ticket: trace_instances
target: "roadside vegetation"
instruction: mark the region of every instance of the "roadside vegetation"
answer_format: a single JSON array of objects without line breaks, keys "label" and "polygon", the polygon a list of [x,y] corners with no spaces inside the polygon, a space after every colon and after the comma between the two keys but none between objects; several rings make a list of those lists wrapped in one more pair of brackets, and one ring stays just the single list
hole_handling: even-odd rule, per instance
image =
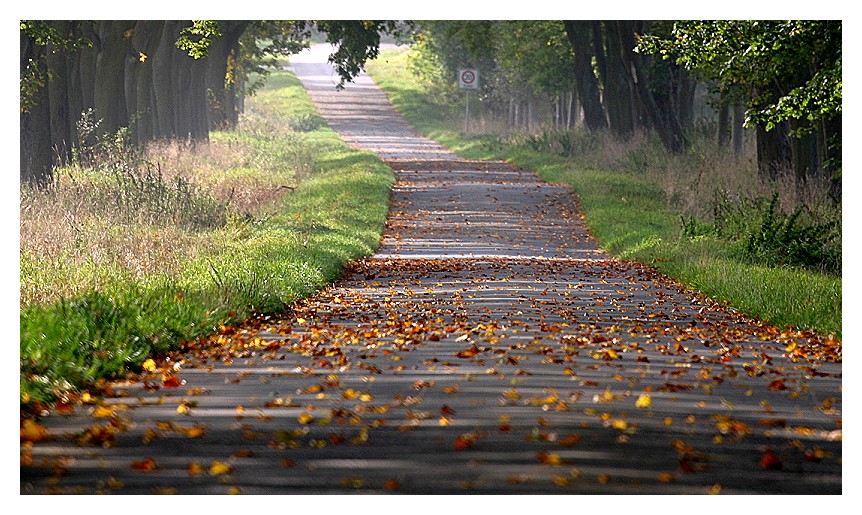
[{"label": "roadside vegetation", "polygon": [[20,349],[22,409],[77,394],[101,380],[137,371],[145,360],[256,314],[277,312],[314,293],[338,276],[345,262],[373,253],[378,244],[388,208],[392,172],[373,154],[348,148],[320,119],[297,79],[286,72],[273,72],[266,88],[246,100],[245,112],[236,130],[211,133],[208,142],[173,141],[148,144],[142,151],[130,144],[125,129],[104,137],[95,137],[98,120],[85,116],[77,126],[81,140],[92,142],[77,151],[71,164],[55,170],[52,183],[43,187],[22,186],[20,197]]},{"label": "roadside vegetation", "polygon": [[473,92],[469,129],[465,132],[464,92],[459,92],[454,80],[449,85],[427,80],[427,74],[415,74],[429,63],[407,48],[387,49],[366,68],[406,118],[421,132],[467,158],[507,160],[539,174],[544,180],[570,185],[579,197],[590,229],[599,242],[617,258],[641,261],[718,301],[774,325],[842,337],[841,208],[828,200],[827,183],[820,190],[813,180],[807,190],[781,181],[763,182],[759,177],[752,143],[747,143],[748,153],[737,157],[716,145],[707,119],[690,136],[691,146],[685,153],[669,154],[657,139],[639,136],[622,143],[609,133],[556,129],[541,125],[513,131],[484,113]]}]

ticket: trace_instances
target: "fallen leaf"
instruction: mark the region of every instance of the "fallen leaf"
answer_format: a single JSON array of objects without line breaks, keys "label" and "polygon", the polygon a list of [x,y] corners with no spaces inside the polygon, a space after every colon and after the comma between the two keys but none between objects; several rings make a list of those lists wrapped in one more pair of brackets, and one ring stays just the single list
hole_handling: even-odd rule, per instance
[{"label": "fallen leaf", "polygon": [[646,394],[642,394],[636,399],[635,406],[638,408],[647,408],[651,407],[652,399],[650,395]]},{"label": "fallen leaf", "polygon": [[227,463],[219,461],[214,461],[211,465],[209,469],[208,473],[213,476],[222,475],[226,474],[232,471],[232,466]]},{"label": "fallen leaf", "polygon": [[139,461],[135,461],[130,464],[132,469],[144,472],[149,472],[154,470],[158,468],[156,463],[152,458],[148,457]]},{"label": "fallen leaf", "polygon": [[768,448],[763,451],[760,460],[760,467],[765,470],[778,470],[782,469],[783,465],[781,459],[772,449]]},{"label": "fallen leaf", "polygon": [[47,439],[48,433],[44,426],[30,419],[25,419],[20,429],[20,438],[22,442],[38,442]]}]

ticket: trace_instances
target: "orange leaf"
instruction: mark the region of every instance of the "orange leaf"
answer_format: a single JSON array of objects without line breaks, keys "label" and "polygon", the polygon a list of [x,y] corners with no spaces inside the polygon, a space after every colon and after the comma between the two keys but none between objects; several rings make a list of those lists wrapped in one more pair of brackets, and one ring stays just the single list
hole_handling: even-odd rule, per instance
[{"label": "orange leaf", "polygon": [[22,427],[20,429],[20,440],[26,442],[35,442],[45,440],[48,436],[47,430],[43,426],[32,420],[26,419],[23,423]]},{"label": "orange leaf", "polygon": [[562,464],[562,458],[557,454],[553,453],[549,453],[542,451],[537,454],[539,461],[543,464],[556,466]]},{"label": "orange leaf", "polygon": [[468,448],[473,446],[473,441],[465,436],[460,436],[456,438],[454,444],[454,448],[459,450]]},{"label": "orange leaf", "polygon": [[768,387],[769,390],[785,390],[788,388],[782,380],[773,380]]},{"label": "orange leaf", "polygon": [[131,467],[132,469],[144,472],[149,472],[154,470],[158,468],[158,466],[152,458],[149,457],[139,461],[132,462]]},{"label": "orange leaf", "polygon": [[576,445],[580,442],[581,438],[580,436],[575,434],[571,434],[560,440],[559,445],[565,447],[570,447]]},{"label": "orange leaf", "polygon": [[172,388],[181,386],[185,384],[185,381],[181,379],[177,376],[172,374],[168,374],[164,376],[162,381],[164,386],[167,388]]}]

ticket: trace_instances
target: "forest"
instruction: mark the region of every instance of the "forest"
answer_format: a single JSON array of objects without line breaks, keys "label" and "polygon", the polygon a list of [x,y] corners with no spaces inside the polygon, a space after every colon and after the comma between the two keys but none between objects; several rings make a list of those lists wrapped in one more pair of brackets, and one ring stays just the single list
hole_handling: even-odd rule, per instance
[{"label": "forest", "polygon": [[49,184],[53,167],[80,156],[88,138],[118,133],[135,145],[166,139],[206,140],[210,130],[234,127],[243,107],[243,97],[253,93],[268,65],[307,46],[313,35],[334,44],[331,59],[343,81],[350,81],[378,51],[382,35],[413,44],[426,58],[418,69],[428,77],[450,85],[459,66],[483,69],[480,101],[507,121],[509,127],[534,123],[531,113],[539,99],[551,107],[556,128],[609,132],[622,141],[642,131],[657,135],[668,153],[684,153],[698,121],[694,114],[695,91],[704,91],[717,115],[716,144],[739,148],[743,126],[756,131],[758,172],[765,178],[791,177],[799,186],[811,181],[828,181],[831,198],[837,203],[841,194],[841,21],[636,21],[632,20],[500,21],[22,21],[20,30],[21,118],[21,181],[32,184]]},{"label": "forest", "polygon": [[[466,159],[506,161],[551,182],[572,188],[594,238],[615,258],[640,263],[770,324],[828,335],[828,353],[841,355],[842,23],[838,21],[439,20],[435,21],[123,20],[20,21],[20,313],[21,412],[40,413],[44,404],[141,368],[152,358],[210,338],[218,345],[233,328],[262,314],[283,313],[339,277],[347,263],[371,255],[380,243],[395,180],[393,169],[376,155],[349,147],[328,125],[289,65],[289,57],[314,43],[330,43],[335,87],[346,86],[365,69],[413,128]],[[479,89],[459,91],[458,69],[479,69]],[[475,119],[469,130],[459,122],[467,99]]]}]

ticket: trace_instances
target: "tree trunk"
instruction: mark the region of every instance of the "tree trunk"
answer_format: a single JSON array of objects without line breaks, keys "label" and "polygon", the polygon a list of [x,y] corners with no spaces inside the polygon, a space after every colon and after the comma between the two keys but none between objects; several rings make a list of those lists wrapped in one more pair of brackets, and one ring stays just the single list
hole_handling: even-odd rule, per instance
[{"label": "tree trunk", "polygon": [[722,99],[717,110],[718,114],[717,139],[717,146],[720,148],[726,148],[730,143],[733,131],[733,127],[731,125],[731,103],[725,99]]},{"label": "tree trunk", "polygon": [[174,67],[174,62],[176,58],[175,43],[179,33],[180,21],[165,21],[156,49],[152,57],[153,65],[152,69],[153,73],[152,77],[153,93],[156,100],[156,115],[158,124],[155,128],[156,138],[165,139],[177,137]]},{"label": "tree trunk", "polygon": [[101,121],[99,131],[101,135],[114,133],[121,127],[128,126],[128,114],[126,110],[124,73],[125,69],[125,61],[129,51],[129,41],[125,33],[135,26],[133,21],[105,21],[99,23],[98,27],[100,46],[96,59],[96,70],[94,88],[94,104],[97,116]]},{"label": "tree trunk", "polygon": [[[48,91],[46,85],[39,85],[31,96],[29,106],[21,105],[20,114],[20,182],[36,186],[44,186],[51,183],[53,162],[51,148],[50,112]],[[41,80],[45,81],[44,71],[46,60],[46,48],[42,46],[37,46],[34,39],[21,30],[20,35],[20,49],[21,55],[19,76],[23,77],[28,65],[32,62],[38,64],[39,70],[43,70]]]},{"label": "tree trunk", "polygon": [[590,47],[590,39],[591,29],[589,21],[574,20],[565,20],[564,24],[567,35],[574,52],[574,74],[580,102],[583,108],[585,124],[588,130],[602,130],[607,128],[607,122],[604,109],[601,103],[599,88],[592,63],[592,53]]},{"label": "tree trunk", "polygon": [[804,133],[791,136],[790,141],[791,156],[793,163],[793,167],[796,185],[801,188],[811,179],[817,179],[820,164],[818,158],[818,153],[816,133],[812,129],[810,122],[806,120],[792,120],[788,123],[792,135],[796,131],[802,130]]},{"label": "tree trunk", "polygon": [[697,84],[695,80],[691,79],[688,71],[684,68],[680,66],[675,66],[675,76],[678,86],[675,104],[681,126],[684,131],[690,131],[694,123],[694,101]]},{"label": "tree trunk", "polygon": [[221,21],[220,26],[222,37],[215,39],[211,45],[206,60],[206,83],[208,103],[208,116],[210,127],[214,129],[222,129],[234,127],[238,121],[239,108],[237,87],[233,78],[228,81],[228,66],[235,66],[235,61],[240,49],[239,41],[243,33],[251,22],[247,21]]},{"label": "tree trunk", "polygon": [[191,62],[192,58],[178,49],[174,49],[175,56],[173,60],[173,81],[176,115],[176,136],[184,140],[191,140],[191,125],[192,117],[190,101],[190,92],[192,83],[191,76]]},{"label": "tree trunk", "polygon": [[606,55],[605,44],[605,39],[602,32],[602,21],[591,21],[589,24],[591,29],[592,43],[592,50],[595,60],[599,83],[604,86],[604,90],[600,89],[603,100],[607,89],[608,81],[608,60],[611,50],[609,46]]},{"label": "tree trunk", "polygon": [[786,174],[792,170],[792,161],[787,125],[784,121],[768,132],[759,126],[756,133],[757,149],[758,175],[765,182],[773,181]]},{"label": "tree trunk", "polygon": [[155,105],[153,99],[153,62],[154,54],[161,36],[164,23],[159,21],[137,21],[135,28],[135,32],[132,39],[133,55],[137,55],[132,67],[136,93],[133,106],[130,106],[130,113],[134,113],[132,124],[134,141],[138,144],[143,144],[156,138],[156,130]]},{"label": "tree trunk", "polygon": [[620,32],[622,28],[619,22],[610,21],[604,23],[608,50],[607,67],[607,75],[605,81],[605,104],[607,111],[610,128],[615,137],[621,140],[628,140],[634,132],[634,107],[632,103],[631,78],[627,64],[629,59],[628,55],[632,50],[623,46]]},{"label": "tree trunk", "polygon": [[[72,132],[73,128],[69,108],[69,76],[70,72],[69,61],[70,54],[57,44],[50,43],[47,48],[48,92],[50,115],[51,136],[53,155],[58,164],[66,164],[71,158]],[[50,24],[62,37],[69,38],[72,28],[72,22],[66,21],[55,21]]]},{"label": "tree trunk", "polygon": [[745,127],[745,105],[741,102],[734,102],[732,108],[732,131],[731,135],[733,146],[734,157],[738,158],[742,157],[744,153]]},{"label": "tree trunk", "polygon": [[[664,147],[671,153],[682,153],[686,148],[688,143],[678,117],[678,113],[673,104],[669,83],[661,85],[652,83],[641,54],[633,52],[628,52],[624,54],[628,59],[628,65],[634,85],[641,103],[652,127],[657,131]],[[623,48],[635,48],[634,28],[630,21],[621,21],[620,26],[620,40]],[[661,96],[654,94],[656,90],[664,92]]]}]

